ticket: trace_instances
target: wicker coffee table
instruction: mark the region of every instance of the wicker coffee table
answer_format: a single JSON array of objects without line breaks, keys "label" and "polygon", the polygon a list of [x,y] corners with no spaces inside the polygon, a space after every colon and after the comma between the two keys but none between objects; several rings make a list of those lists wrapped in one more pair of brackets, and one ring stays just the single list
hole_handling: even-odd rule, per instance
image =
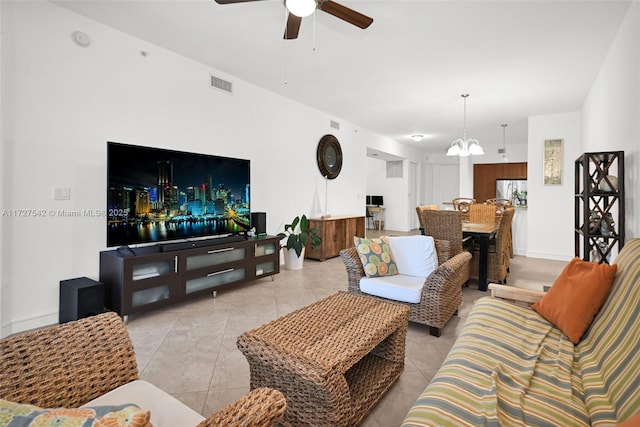
[{"label": "wicker coffee table", "polygon": [[249,362],[251,378],[251,389],[266,386],[280,390],[287,400],[286,423],[295,426],[355,426],[362,420],[401,374],[404,368],[405,342],[409,313],[409,307],[375,298],[346,292],[340,292],[238,336],[237,345]]}]

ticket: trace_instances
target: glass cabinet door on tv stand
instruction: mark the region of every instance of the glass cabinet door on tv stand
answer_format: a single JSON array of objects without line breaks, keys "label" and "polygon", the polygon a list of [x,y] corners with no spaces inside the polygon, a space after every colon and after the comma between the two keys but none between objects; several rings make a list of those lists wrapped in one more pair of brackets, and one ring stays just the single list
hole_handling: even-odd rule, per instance
[{"label": "glass cabinet door on tv stand", "polygon": [[624,246],[625,238],[624,151],[604,152],[583,153],[575,162],[575,256],[587,261],[592,261],[602,263],[610,263],[615,256]]},{"label": "glass cabinet door on tv stand", "polygon": [[274,275],[279,273],[280,250],[279,239],[276,235],[225,243],[214,238],[208,246],[175,250],[161,251],[158,246],[141,247],[134,250],[108,250],[100,253],[100,280],[105,286],[108,307],[125,318],[130,314],[158,308],[191,298],[209,294],[215,295],[218,290],[228,288],[257,279]]}]

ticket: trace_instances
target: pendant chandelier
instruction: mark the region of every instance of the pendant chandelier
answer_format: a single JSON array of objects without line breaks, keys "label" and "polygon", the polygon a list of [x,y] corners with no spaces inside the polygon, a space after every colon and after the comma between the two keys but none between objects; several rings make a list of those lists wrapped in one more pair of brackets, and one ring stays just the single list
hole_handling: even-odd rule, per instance
[{"label": "pendant chandelier", "polygon": [[501,124],[501,125],[503,129],[503,147],[501,151],[502,155],[501,159],[502,159],[503,162],[508,162],[508,159],[506,153],[506,127],[509,125],[507,124]]},{"label": "pendant chandelier", "polygon": [[476,139],[467,138],[466,123],[466,100],[469,94],[462,94],[461,96],[464,100],[464,121],[463,138],[454,140],[451,144],[446,154],[448,156],[454,156],[467,157],[471,155],[483,155],[484,151]]}]

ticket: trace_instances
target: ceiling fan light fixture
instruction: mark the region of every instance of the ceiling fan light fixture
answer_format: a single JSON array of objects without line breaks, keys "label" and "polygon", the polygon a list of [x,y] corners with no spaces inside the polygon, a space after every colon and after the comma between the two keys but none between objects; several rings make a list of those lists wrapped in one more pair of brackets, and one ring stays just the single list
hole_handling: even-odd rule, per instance
[{"label": "ceiling fan light fixture", "polygon": [[316,7],[316,0],[286,0],[285,4],[288,11],[292,14],[299,17],[305,17],[311,15],[315,11]]}]

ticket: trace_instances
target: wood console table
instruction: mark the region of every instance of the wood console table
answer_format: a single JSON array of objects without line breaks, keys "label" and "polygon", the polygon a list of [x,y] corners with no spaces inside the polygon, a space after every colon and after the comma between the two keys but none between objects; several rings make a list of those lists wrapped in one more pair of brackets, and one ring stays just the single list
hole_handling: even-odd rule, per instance
[{"label": "wood console table", "polygon": [[348,248],[354,245],[353,236],[364,237],[365,233],[365,216],[337,216],[325,218],[309,218],[310,227],[318,229],[323,242],[319,248],[313,249],[308,246],[305,251],[305,258],[316,259],[322,261],[339,255],[340,250]]}]

